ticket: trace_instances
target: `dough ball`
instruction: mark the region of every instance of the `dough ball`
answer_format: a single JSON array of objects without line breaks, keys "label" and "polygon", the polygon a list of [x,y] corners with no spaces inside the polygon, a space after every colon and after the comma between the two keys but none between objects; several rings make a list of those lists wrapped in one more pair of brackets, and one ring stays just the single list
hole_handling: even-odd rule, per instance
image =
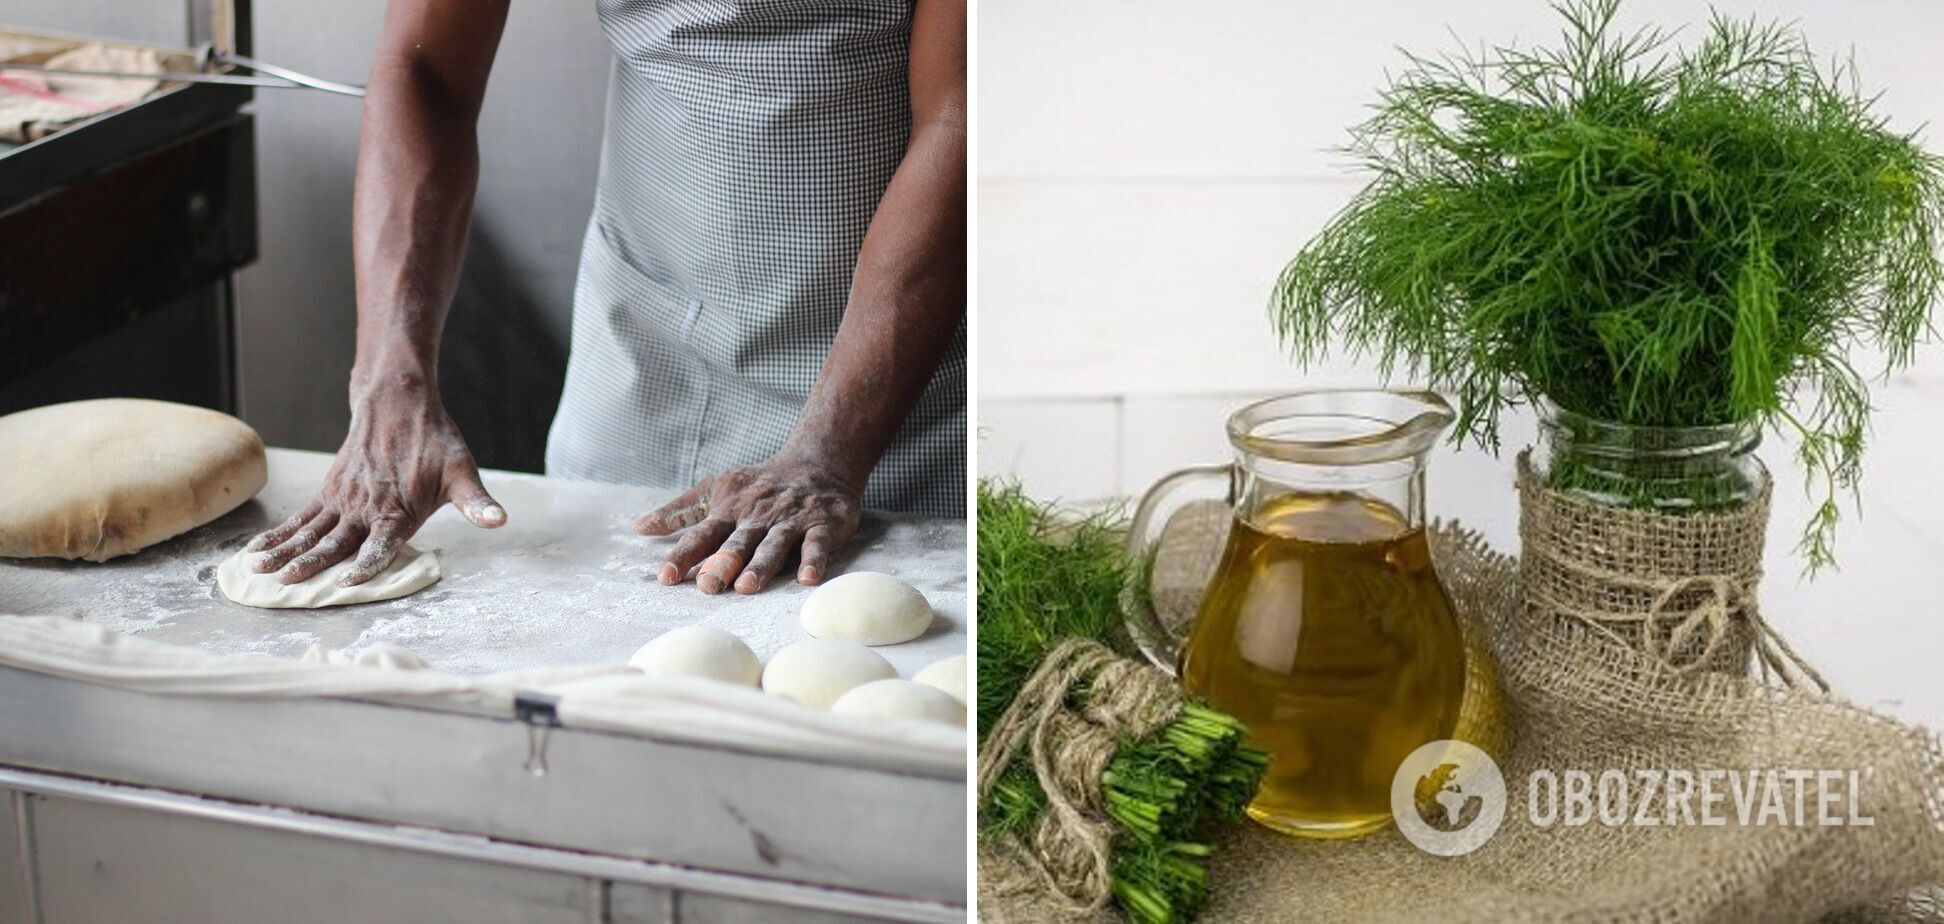
[{"label": "dough ball", "polygon": [[925,667],[912,677],[913,682],[942,690],[963,704],[967,704],[967,675],[969,659],[964,654],[939,660]]},{"label": "dough ball", "polygon": [[0,417],[0,553],[0,557],[48,557],[102,561],[135,552],[221,517],[253,497],[267,481],[265,445],[253,428],[226,414],[187,405],[139,399],[102,399],[45,406]]},{"label": "dough ball", "polygon": [[809,595],[802,607],[801,622],[806,631],[819,638],[845,639],[867,645],[890,645],[909,641],[924,633],[933,619],[931,607],[921,593],[898,577],[876,572],[852,572],[832,579],[820,586]]},{"label": "dough ball", "polygon": [[966,721],[964,704],[943,691],[928,685],[897,679],[886,679],[860,685],[843,694],[830,708],[831,713],[890,719],[915,719],[945,723],[963,727]]},{"label": "dough ball", "polygon": [[816,709],[829,709],[838,698],[851,689],[873,681],[897,678],[897,671],[884,657],[859,643],[838,639],[808,639],[791,644],[776,653],[762,671],[761,688],[767,692],[783,695]]},{"label": "dough ball", "polygon": [[650,675],[671,675],[700,677],[752,687],[758,686],[763,672],[762,664],[749,646],[732,633],[704,626],[684,626],[666,632],[647,643],[629,659],[629,666]]},{"label": "dough ball", "polygon": [[276,572],[260,573],[247,567],[247,561],[262,553],[237,552],[217,567],[217,584],[223,595],[235,603],[262,608],[316,608],[382,601],[405,596],[426,588],[440,579],[441,572],[436,555],[421,552],[408,543],[400,545],[393,562],[366,582],[347,588],[336,586],[340,577],[355,564],[355,554],[296,584],[281,584]]}]

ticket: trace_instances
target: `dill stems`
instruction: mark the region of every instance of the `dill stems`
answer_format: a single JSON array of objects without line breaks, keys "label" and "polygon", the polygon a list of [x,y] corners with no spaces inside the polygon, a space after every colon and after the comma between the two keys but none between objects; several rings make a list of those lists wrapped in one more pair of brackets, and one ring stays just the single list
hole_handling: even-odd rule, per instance
[{"label": "dill stems", "polygon": [[1870,410],[1866,385],[1848,355],[1859,345],[1882,352],[1891,368],[1909,363],[1939,291],[1938,235],[1944,222],[1944,162],[1886,124],[1844,60],[1822,67],[1794,28],[1720,16],[1685,50],[1658,30],[1624,32],[1614,24],[1619,0],[1576,0],[1554,6],[1566,22],[1558,48],[1500,48],[1433,58],[1411,56],[1346,149],[1374,179],[1285,268],[1273,297],[1272,316],[1283,342],[1304,362],[1323,356],[1331,340],[1456,394],[1461,410],[1455,436],[1497,449],[1499,418],[1508,407],[1544,396],[1570,412],[1635,427],[1688,427],[1750,422],[1792,433],[1821,502],[1801,545],[1811,569],[1831,562],[1839,495],[1856,490]]},{"label": "dill stems", "polygon": [[[1124,550],[1124,525],[1108,513],[1085,518],[1066,517],[1026,497],[1018,485],[981,480],[977,498],[978,733],[981,743],[1046,654],[1069,637],[1093,638],[1126,657],[1139,658],[1123,628],[1120,597],[1141,572]],[[1131,920],[1143,924],[1192,921],[1206,901],[1206,864],[1214,849],[1205,840],[1209,823],[1237,821],[1258,787],[1268,756],[1245,744],[1247,730],[1237,719],[1186,698],[1178,718],[1144,739],[1122,741],[1099,780],[1102,807],[1114,830],[1109,875],[1111,892]],[[980,836],[1009,836],[1029,845],[1047,809],[1047,794],[1028,763],[1016,759],[980,802]],[[1075,688],[1068,693],[1068,707],[1079,712],[1095,691]]]}]

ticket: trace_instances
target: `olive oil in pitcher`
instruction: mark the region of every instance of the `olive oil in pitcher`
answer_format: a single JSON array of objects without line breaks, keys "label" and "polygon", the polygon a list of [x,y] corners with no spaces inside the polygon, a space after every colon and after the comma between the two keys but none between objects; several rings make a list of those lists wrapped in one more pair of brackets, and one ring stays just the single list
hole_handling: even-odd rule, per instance
[{"label": "olive oil in pitcher", "polygon": [[[1258,401],[1231,414],[1226,428],[1235,461],[1183,469],[1166,475],[1143,495],[1130,526],[1129,553],[1151,560],[1150,592],[1128,607],[1128,631],[1154,663],[1177,673],[1184,687],[1249,725],[1251,743],[1270,754],[1267,775],[1248,811],[1257,821],[1283,832],[1312,837],[1353,837],[1390,823],[1390,785],[1402,761],[1419,746],[1454,736],[1467,686],[1467,651],[1452,606],[1433,569],[1425,525],[1424,469],[1430,449],[1457,416],[1438,394],[1418,391],[1320,389]],[[1227,516],[1225,546],[1211,569],[1188,548],[1214,550],[1208,515]],[[1155,600],[1171,608],[1165,621],[1155,608]],[[1182,594],[1183,580],[1198,593]]]},{"label": "olive oil in pitcher", "polygon": [[1251,514],[1236,518],[1181,658],[1183,686],[1250,725],[1253,744],[1272,756],[1268,774],[1248,812],[1269,827],[1311,837],[1351,837],[1389,824],[1391,779],[1403,759],[1420,745],[1452,735],[1465,686],[1465,651],[1449,600],[1436,578],[1424,529],[1384,502],[1358,494],[1295,492],[1259,500]]}]

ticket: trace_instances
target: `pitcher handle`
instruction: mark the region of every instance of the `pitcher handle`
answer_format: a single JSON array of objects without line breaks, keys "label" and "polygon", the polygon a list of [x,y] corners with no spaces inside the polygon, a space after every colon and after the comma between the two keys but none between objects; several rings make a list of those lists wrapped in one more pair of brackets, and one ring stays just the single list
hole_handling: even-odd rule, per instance
[{"label": "pitcher handle", "polygon": [[1128,555],[1136,563],[1123,607],[1127,628],[1134,642],[1156,666],[1171,676],[1177,676],[1182,639],[1164,624],[1154,610],[1150,599],[1152,554],[1169,522],[1188,502],[1218,498],[1233,511],[1236,487],[1235,466],[1226,463],[1193,466],[1170,473],[1151,486],[1136,506],[1128,532]]}]

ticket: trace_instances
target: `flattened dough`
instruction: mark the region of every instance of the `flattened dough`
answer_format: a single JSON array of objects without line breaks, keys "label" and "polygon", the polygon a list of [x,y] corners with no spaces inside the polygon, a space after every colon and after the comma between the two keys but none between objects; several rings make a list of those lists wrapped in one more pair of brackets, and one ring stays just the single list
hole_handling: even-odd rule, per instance
[{"label": "flattened dough", "polygon": [[267,481],[264,443],[252,428],[227,414],[187,405],[141,399],[102,399],[44,406],[0,417],[0,557],[49,557],[103,561],[135,552],[222,516],[252,498]]},{"label": "flattened dough", "polygon": [[403,544],[393,562],[383,571],[365,583],[347,588],[338,587],[336,581],[355,561],[354,555],[297,584],[287,585],[278,582],[276,572],[258,573],[245,568],[245,559],[261,553],[237,552],[217,568],[218,587],[228,599],[244,605],[266,608],[317,608],[388,600],[412,594],[438,581],[441,575],[436,555],[421,552],[409,544]]}]

